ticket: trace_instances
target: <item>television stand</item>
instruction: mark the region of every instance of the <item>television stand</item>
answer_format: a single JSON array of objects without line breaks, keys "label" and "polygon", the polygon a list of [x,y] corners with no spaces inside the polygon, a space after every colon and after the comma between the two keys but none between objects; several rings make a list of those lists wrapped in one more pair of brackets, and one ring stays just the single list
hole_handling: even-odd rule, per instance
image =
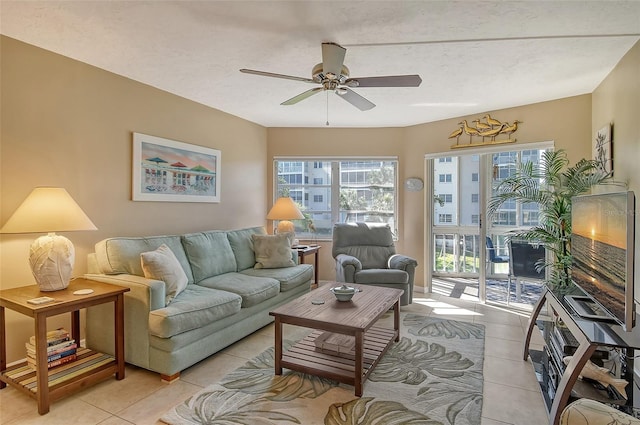
[{"label": "television stand", "polygon": [[616,319],[607,312],[602,309],[597,302],[590,297],[585,295],[567,295],[565,298],[566,303],[572,308],[577,315],[583,318],[613,323],[617,323]]},{"label": "television stand", "polygon": [[[560,290],[546,288],[534,307],[530,317],[524,343],[523,358],[526,362],[530,357],[538,378],[543,398],[549,412],[549,425],[558,425],[563,410],[569,402],[576,398],[588,397],[615,406],[627,413],[634,413],[640,405],[640,392],[634,381],[634,349],[640,349],[640,327],[636,327],[627,333],[618,322],[603,321],[601,315],[596,318],[584,317],[574,310],[572,303],[578,302],[579,308],[590,309],[589,300],[581,299],[585,294],[579,287],[572,283]],[[620,369],[620,378],[627,380],[626,398],[590,384],[585,380],[577,380],[588,360],[598,361],[604,359],[614,347],[621,354]],[[537,326],[542,333],[545,342],[542,350],[529,348],[533,331]],[[568,355],[573,356],[568,364],[564,365],[563,358]],[[539,316],[546,306],[545,317]],[[575,339],[570,338],[566,333],[570,333]]]}]

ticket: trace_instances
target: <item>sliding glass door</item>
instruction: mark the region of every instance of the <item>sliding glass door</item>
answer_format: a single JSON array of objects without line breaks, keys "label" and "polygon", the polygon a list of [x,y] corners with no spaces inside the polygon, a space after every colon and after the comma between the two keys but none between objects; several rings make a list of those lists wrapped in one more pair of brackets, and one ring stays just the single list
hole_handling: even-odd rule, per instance
[{"label": "sliding glass door", "polygon": [[537,224],[538,204],[505,203],[495,216],[488,219],[486,212],[488,199],[495,194],[495,189],[506,176],[513,175],[519,162],[539,162],[545,149],[552,149],[552,143],[531,144],[531,149],[510,150],[493,148],[470,152],[453,152],[427,157],[425,175],[427,194],[425,235],[427,268],[425,279],[429,290],[433,292],[433,281],[437,282],[444,294],[461,297],[466,296],[478,297],[483,301],[507,304],[522,301],[511,296],[515,291],[509,277],[509,255],[506,235],[511,231],[526,228]]}]

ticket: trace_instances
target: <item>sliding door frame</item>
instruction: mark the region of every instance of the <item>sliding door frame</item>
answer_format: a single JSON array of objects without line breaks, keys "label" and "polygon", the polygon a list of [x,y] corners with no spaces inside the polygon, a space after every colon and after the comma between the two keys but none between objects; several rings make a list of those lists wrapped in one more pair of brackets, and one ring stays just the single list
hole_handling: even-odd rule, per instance
[{"label": "sliding door frame", "polygon": [[[490,224],[486,215],[487,205],[491,190],[491,175],[489,170],[491,163],[491,155],[495,153],[533,149],[555,149],[555,141],[545,141],[530,143],[520,143],[508,145],[493,145],[485,147],[454,150],[443,152],[425,154],[424,162],[425,199],[424,212],[424,262],[425,266],[424,275],[425,289],[427,293],[432,293],[433,287],[432,283],[434,264],[433,246],[434,228],[434,209],[433,205],[434,189],[434,161],[442,157],[474,155],[479,155],[480,166],[479,175],[479,240],[484,242]],[[480,268],[479,266],[479,298],[482,303],[486,303],[486,266],[486,249],[479,249]]]}]

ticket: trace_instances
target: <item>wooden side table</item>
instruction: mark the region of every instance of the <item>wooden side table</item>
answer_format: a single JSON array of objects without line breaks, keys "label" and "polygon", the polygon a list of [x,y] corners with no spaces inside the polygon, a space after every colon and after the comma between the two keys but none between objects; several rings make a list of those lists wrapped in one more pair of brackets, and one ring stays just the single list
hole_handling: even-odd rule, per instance
[{"label": "wooden side table", "polygon": [[310,246],[303,248],[296,248],[298,253],[298,257],[301,264],[305,264],[305,257],[312,254],[315,256],[314,273],[314,283],[317,285],[319,281],[319,254],[320,246],[316,245],[317,246]]},{"label": "wooden side table", "polygon": [[[9,289],[0,291],[0,390],[8,384],[37,400],[38,412],[42,415],[48,413],[51,401],[64,397],[71,392],[104,379],[114,374],[118,380],[125,378],[124,346],[124,294],[129,288],[78,278],[71,282],[68,289],[50,292],[41,292],[36,285]],[[76,342],[80,342],[80,309],[108,302],[114,302],[115,357],[83,348],[78,350],[78,358],[74,361],[48,369],[46,347],[47,317],[71,312],[71,335]],[[33,318],[35,323],[36,349],[36,371],[25,362],[6,368],[6,336],[5,307]],[[43,296],[53,297],[56,301],[37,305],[28,303],[27,300]],[[92,293],[84,295],[74,295],[73,292],[80,289],[93,289]]]}]

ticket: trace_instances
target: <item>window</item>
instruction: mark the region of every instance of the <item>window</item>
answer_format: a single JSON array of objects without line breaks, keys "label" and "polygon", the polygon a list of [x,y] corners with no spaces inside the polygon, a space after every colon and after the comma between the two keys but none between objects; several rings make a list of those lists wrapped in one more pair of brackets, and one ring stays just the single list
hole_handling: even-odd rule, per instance
[{"label": "window", "polygon": [[443,158],[439,158],[439,162],[442,163],[446,163],[444,162],[451,163],[452,161],[452,157],[441,157]]},{"label": "window", "polygon": [[478,182],[479,180],[479,173],[475,172],[471,174],[471,181],[474,182]]},{"label": "window", "polygon": [[302,191],[298,190],[293,190],[291,191],[290,191],[289,195],[295,202],[300,203],[302,200],[303,195]]},{"label": "window", "polygon": [[444,183],[444,182],[449,183],[453,182],[452,181],[452,174],[440,174],[439,177],[439,182]]},{"label": "window", "polygon": [[471,194],[471,202],[474,203],[478,203],[479,201],[479,194],[473,193],[475,194]]},{"label": "window", "polygon": [[[518,165],[531,162],[534,167],[538,167],[542,159],[545,149],[529,149],[520,151],[496,153],[492,155],[493,173],[492,190],[492,194],[495,194],[497,185],[499,185],[501,181],[515,173]],[[493,226],[526,227],[534,226],[539,224],[539,204],[535,203],[522,203],[511,200],[502,205],[493,218]],[[539,185],[543,183],[542,176],[539,181]]]},{"label": "window", "polygon": [[[334,223],[362,221],[372,223],[388,223],[396,234],[397,160],[393,159],[305,160],[277,159],[273,162],[275,179],[274,196],[291,196],[298,204],[306,219],[293,221],[296,227],[296,236],[302,239],[312,237],[330,239]],[[308,226],[312,221],[316,231],[312,235]]]},{"label": "window", "polygon": [[471,217],[471,223],[474,224],[479,224],[479,214],[472,214]]},{"label": "window", "polygon": [[452,223],[452,214],[439,214],[439,215],[438,219],[439,223]]},{"label": "window", "polygon": [[285,182],[291,184],[301,184],[302,182],[302,175],[300,174],[289,174],[287,175],[283,175],[282,177]]},{"label": "window", "polygon": [[445,203],[452,203],[453,201],[453,195],[451,194],[441,194],[440,197],[441,201]]}]

